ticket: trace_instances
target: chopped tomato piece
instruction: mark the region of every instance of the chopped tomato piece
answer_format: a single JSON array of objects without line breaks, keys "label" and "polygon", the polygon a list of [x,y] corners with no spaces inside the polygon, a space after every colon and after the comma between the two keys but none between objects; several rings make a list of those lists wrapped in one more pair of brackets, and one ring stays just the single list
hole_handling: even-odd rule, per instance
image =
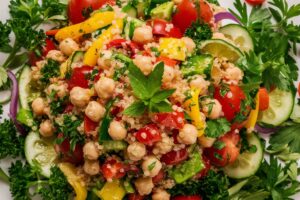
[{"label": "chopped tomato piece", "polygon": [[152,182],[155,184],[160,183],[164,178],[165,177],[165,173],[163,169],[161,169],[157,175],[152,178]]},{"label": "chopped tomato piece", "polygon": [[259,91],[259,110],[262,111],[267,110],[269,107],[269,95],[266,89],[267,88],[260,88]]},{"label": "chopped tomato piece", "polygon": [[152,26],[153,30],[153,35],[159,37],[167,37],[178,38],[182,38],[183,36],[183,35],[179,28],[175,26],[171,23],[161,19],[154,19],[147,22],[148,25]]},{"label": "chopped tomato piece", "polygon": [[174,60],[164,56],[160,56],[157,58],[157,62],[162,62],[160,61],[164,62],[164,64],[168,66],[173,67],[177,64],[178,64],[178,61]]},{"label": "chopped tomato piece", "polygon": [[46,57],[49,51],[57,49],[56,48],[55,44],[51,39],[47,38],[45,41],[45,47],[44,45],[41,49],[42,51],[42,55],[38,55],[34,52],[31,52],[29,55],[29,61],[32,66],[35,66],[37,62],[42,60],[42,57]]},{"label": "chopped tomato piece", "polygon": [[107,180],[110,179],[110,180],[116,178],[114,179],[119,179],[123,177],[126,174],[124,166],[121,162],[113,158],[108,158],[105,162],[101,167],[101,170],[103,175]]},{"label": "chopped tomato piece", "polygon": [[99,124],[99,123],[93,121],[86,116],[84,118],[84,129],[85,133],[89,134],[94,131],[95,131]]},{"label": "chopped tomato piece", "polygon": [[188,152],[186,148],[183,148],[183,149],[175,151],[174,150],[167,153],[163,155],[162,154],[161,161],[167,165],[176,165],[184,161],[188,158]]},{"label": "chopped tomato piece", "polygon": [[56,35],[56,33],[60,30],[58,29],[52,29],[54,30],[50,30],[46,31],[46,35],[48,36],[52,36]]},{"label": "chopped tomato piece", "polygon": [[153,118],[154,122],[155,122],[161,125],[171,129],[182,129],[185,123],[184,113],[183,112],[173,111],[175,112],[167,113],[161,113],[155,114]]},{"label": "chopped tomato piece", "polygon": [[152,146],[155,143],[161,140],[162,139],[161,134],[157,126],[158,125],[153,124],[149,124],[144,127],[138,130],[139,131],[135,133],[135,136],[138,141],[146,145]]},{"label": "chopped tomato piece", "polygon": [[68,82],[68,86],[69,90],[70,90],[75,87],[88,88],[89,88],[89,82],[88,78],[92,71],[93,71],[93,67],[87,66],[81,66],[83,67],[78,67],[74,68],[70,78]]},{"label": "chopped tomato piece", "polygon": [[256,6],[254,5],[259,5],[263,4],[266,0],[246,0],[246,2],[250,4]]},{"label": "chopped tomato piece", "polygon": [[177,196],[172,198],[172,200],[202,200],[202,197],[197,195],[186,196],[182,195],[181,196]]},{"label": "chopped tomato piece", "polygon": [[202,156],[202,159],[205,166],[204,169],[201,170],[195,177],[196,179],[200,179],[206,176],[211,168],[210,160],[204,156]]},{"label": "chopped tomato piece", "polygon": [[139,45],[131,41],[128,41],[124,39],[117,39],[110,41],[107,45],[107,49],[114,48],[123,48],[129,51],[130,52],[130,56],[133,57],[137,52],[138,54],[138,50],[140,49]]}]

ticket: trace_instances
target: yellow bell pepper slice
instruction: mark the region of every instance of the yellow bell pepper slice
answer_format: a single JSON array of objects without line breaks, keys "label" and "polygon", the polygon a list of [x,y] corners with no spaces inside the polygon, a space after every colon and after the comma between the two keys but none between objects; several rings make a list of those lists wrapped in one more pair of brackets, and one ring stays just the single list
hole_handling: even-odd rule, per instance
[{"label": "yellow bell pepper slice", "polygon": [[200,92],[200,89],[196,88],[192,88],[191,91],[191,98],[186,101],[185,100],[184,106],[187,112],[190,116],[192,120],[192,124],[195,125],[198,131],[198,137],[200,137],[204,134],[205,124],[205,123],[202,118],[200,111],[199,102],[198,100]]},{"label": "yellow bell pepper slice", "polygon": [[121,32],[123,28],[123,19],[117,19],[115,23],[113,23],[113,25],[102,33],[92,45],[85,54],[84,57],[83,63],[86,65],[92,66],[96,65],[98,57],[99,57],[101,49],[102,49],[105,43],[106,42],[112,39],[114,35]]},{"label": "yellow bell pepper slice", "polygon": [[115,17],[115,13],[111,11],[106,11],[108,12],[102,12],[96,13],[91,17],[85,21],[81,23],[65,27],[61,29],[56,33],[55,38],[57,41],[61,41],[67,38],[71,38],[76,40],[85,34],[91,33],[97,30],[110,24],[111,24]]},{"label": "yellow bell pepper slice", "polygon": [[120,180],[114,180],[111,182],[106,182],[103,188],[99,191],[95,191],[95,194],[100,198],[103,200],[122,200],[126,194],[126,192]]},{"label": "yellow bell pepper slice", "polygon": [[256,105],[255,109],[251,110],[251,111],[248,118],[247,122],[245,126],[246,128],[252,131],[254,128],[258,118],[259,110],[259,96],[257,93],[256,100]]},{"label": "yellow bell pepper slice", "polygon": [[171,59],[173,59],[183,61],[185,60],[187,51],[187,48],[183,40],[174,38],[161,38],[159,41],[159,50],[162,56],[165,56]]},{"label": "yellow bell pepper slice", "polygon": [[67,180],[69,183],[73,188],[76,194],[75,200],[86,200],[87,196],[87,190],[85,186],[81,183],[83,182],[81,178],[76,174],[76,170],[74,166],[72,164],[68,163],[60,163],[58,166],[60,169],[64,174],[66,176]]}]

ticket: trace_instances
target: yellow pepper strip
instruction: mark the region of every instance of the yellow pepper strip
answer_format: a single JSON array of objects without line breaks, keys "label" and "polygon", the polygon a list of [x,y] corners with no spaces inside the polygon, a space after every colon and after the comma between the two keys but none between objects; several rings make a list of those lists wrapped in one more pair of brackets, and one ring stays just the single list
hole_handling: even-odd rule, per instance
[{"label": "yellow pepper strip", "polygon": [[256,100],[256,108],[250,112],[249,117],[245,126],[248,129],[253,130],[257,121],[259,112],[259,96],[257,93]]},{"label": "yellow pepper strip", "polygon": [[82,179],[76,174],[76,170],[74,166],[72,164],[68,163],[60,163],[58,166],[60,169],[64,174],[66,176],[69,183],[73,188],[76,194],[75,200],[86,200],[87,196],[87,191],[86,187],[82,185]]},{"label": "yellow pepper strip", "polygon": [[159,48],[158,48],[162,56],[165,56],[171,59],[180,60],[180,61],[184,61],[186,57],[187,48],[183,40],[174,38],[161,38],[159,42]]},{"label": "yellow pepper strip", "polygon": [[112,39],[114,35],[121,32],[123,28],[123,19],[117,19],[115,23],[113,23],[113,25],[102,33],[92,45],[85,54],[84,57],[83,63],[86,65],[92,66],[96,65],[98,57],[99,57],[101,49],[102,49],[105,43],[106,42]]},{"label": "yellow pepper strip", "polygon": [[122,200],[126,194],[126,192],[122,185],[120,180],[114,180],[111,182],[106,182],[103,188],[99,191],[95,191],[95,194],[102,200]]},{"label": "yellow pepper strip", "polygon": [[201,112],[200,114],[200,109],[198,100],[200,92],[200,89],[196,88],[192,88],[191,91],[191,98],[186,101],[185,100],[184,106],[187,112],[190,116],[192,120],[192,124],[195,125],[198,130],[198,137],[200,137],[204,134],[205,124],[202,119]]},{"label": "yellow pepper strip", "polygon": [[111,24],[115,17],[115,13],[110,11],[106,11],[108,12],[102,12],[96,13],[91,17],[85,21],[81,23],[65,27],[61,29],[56,33],[55,38],[57,41],[61,41],[67,38],[71,38],[76,40],[85,34],[91,33],[97,30],[110,24]]}]

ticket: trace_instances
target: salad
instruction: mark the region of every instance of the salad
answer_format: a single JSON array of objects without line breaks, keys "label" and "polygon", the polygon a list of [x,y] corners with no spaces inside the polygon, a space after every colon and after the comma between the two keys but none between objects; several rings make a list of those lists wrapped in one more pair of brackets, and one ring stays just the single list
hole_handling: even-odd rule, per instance
[{"label": "salad", "polygon": [[[39,198],[47,200],[95,200],[140,200],[144,199],[161,200],[210,200],[292,199],[300,192],[299,169],[297,162],[300,157],[300,86],[294,87],[298,77],[298,69],[295,59],[300,41],[300,26],[293,23],[294,17],[300,16],[300,4],[289,5],[286,0],[258,0],[234,1],[235,10],[227,10],[221,7],[217,0],[130,0],[126,1],[112,0],[71,0],[67,2],[59,0],[11,0],[9,5],[10,19],[0,23],[0,51],[8,55],[0,68],[0,89],[11,94],[1,94],[1,104],[9,107],[8,120],[3,114],[0,125],[0,159],[11,158],[15,159],[7,171],[0,168],[0,180],[9,184],[12,198],[16,200]],[[270,139],[264,140],[269,133]]]}]

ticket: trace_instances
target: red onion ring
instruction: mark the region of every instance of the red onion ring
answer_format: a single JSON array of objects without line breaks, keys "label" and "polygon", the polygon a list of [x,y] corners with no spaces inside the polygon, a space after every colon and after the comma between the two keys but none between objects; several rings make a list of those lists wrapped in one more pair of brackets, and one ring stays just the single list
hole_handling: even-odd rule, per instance
[{"label": "red onion ring", "polygon": [[228,19],[236,22],[240,24],[242,23],[231,13],[229,12],[221,12],[219,13],[218,13],[214,15],[215,21],[215,23],[217,23],[225,19]]},{"label": "red onion ring", "polygon": [[25,135],[27,133],[24,127],[17,121],[16,116],[17,118],[18,104],[18,97],[19,95],[18,82],[15,75],[11,71],[7,71],[8,76],[12,82],[12,90],[10,106],[9,112],[9,116],[14,123],[19,133],[20,133],[23,135]]},{"label": "red onion ring", "polygon": [[273,128],[269,128],[263,127],[257,124],[255,126],[255,130],[260,133],[265,134],[272,134],[276,132],[279,128],[277,127]]}]

